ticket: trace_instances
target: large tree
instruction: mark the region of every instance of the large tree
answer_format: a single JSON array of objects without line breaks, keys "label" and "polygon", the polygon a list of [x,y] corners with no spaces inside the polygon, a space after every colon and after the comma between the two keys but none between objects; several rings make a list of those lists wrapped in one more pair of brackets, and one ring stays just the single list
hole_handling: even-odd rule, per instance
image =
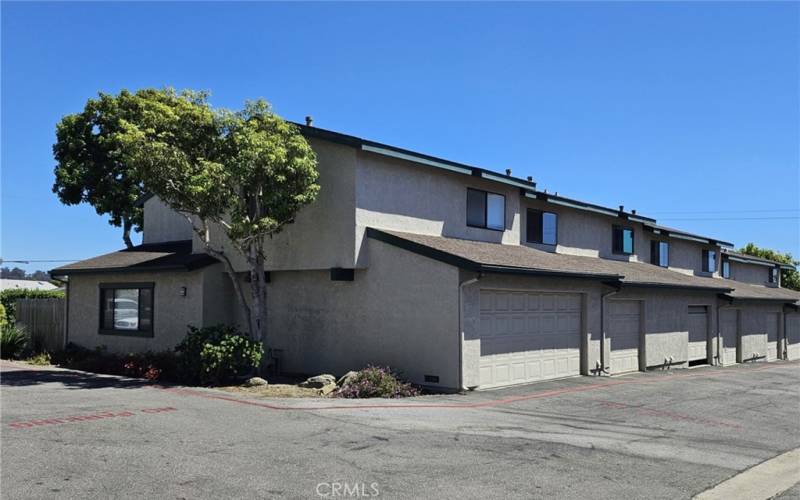
[{"label": "large tree", "polygon": [[[145,180],[146,188],[187,219],[202,242],[206,252],[222,261],[226,268],[254,339],[266,341],[266,298],[265,265],[268,239],[293,221],[298,210],[315,199],[318,190],[315,154],[296,127],[275,115],[266,101],[249,102],[242,111],[235,113],[211,108],[203,94],[184,92],[169,100],[151,99],[142,102],[144,121],[127,123],[125,132],[119,136],[127,156]],[[250,301],[246,298],[236,265],[238,254],[246,264],[250,291]]]},{"label": "large tree", "polygon": [[[739,252],[758,257],[795,266],[800,265],[800,261],[795,260],[790,253],[783,253],[769,249],[758,247],[752,242],[739,249]],[[797,270],[781,269],[781,285],[786,288],[800,291],[800,274]]]},{"label": "large tree", "polygon": [[[55,168],[55,182],[52,188],[62,203],[70,205],[85,203],[91,204],[99,215],[108,215],[110,225],[123,228],[123,239],[127,247],[132,247],[131,230],[141,231],[143,223],[143,209],[135,205],[135,201],[145,194],[143,182],[137,171],[126,156],[118,138],[126,122],[140,122],[141,108],[137,105],[141,98],[140,93],[133,94],[124,90],[117,95],[100,93],[97,99],[89,99],[81,112],[65,116],[56,126],[56,142],[52,147],[57,164]],[[141,93],[161,92],[146,90]]]}]

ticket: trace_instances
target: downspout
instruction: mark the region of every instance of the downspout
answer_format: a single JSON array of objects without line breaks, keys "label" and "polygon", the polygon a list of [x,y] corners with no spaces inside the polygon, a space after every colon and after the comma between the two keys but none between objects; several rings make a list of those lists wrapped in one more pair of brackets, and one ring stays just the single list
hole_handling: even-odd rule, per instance
[{"label": "downspout", "polygon": [[717,300],[716,315],[716,327],[717,331],[716,338],[716,345],[715,366],[721,366],[721,335],[720,314],[720,310],[722,306],[719,304],[719,300]]},{"label": "downspout", "polygon": [[458,351],[459,355],[458,360],[458,380],[460,388],[463,391],[471,390],[464,385],[463,366],[464,329],[463,326],[464,322],[463,299],[463,291],[465,287],[474,283],[475,283],[481,279],[481,275],[479,273],[477,277],[467,280],[459,284],[458,299],[459,316],[458,320],[459,340],[459,344]]},{"label": "downspout", "polygon": [[610,375],[606,367],[605,352],[606,331],[605,320],[605,299],[620,292],[619,286],[616,289],[603,294],[601,294],[600,309],[601,330],[600,343],[600,367],[598,367],[598,375],[603,374]]},{"label": "downspout", "polygon": [[65,350],[69,343],[69,324],[70,320],[69,315],[70,289],[70,282],[69,277],[67,277],[65,289],[65,320],[64,339],[64,343],[63,347]]}]

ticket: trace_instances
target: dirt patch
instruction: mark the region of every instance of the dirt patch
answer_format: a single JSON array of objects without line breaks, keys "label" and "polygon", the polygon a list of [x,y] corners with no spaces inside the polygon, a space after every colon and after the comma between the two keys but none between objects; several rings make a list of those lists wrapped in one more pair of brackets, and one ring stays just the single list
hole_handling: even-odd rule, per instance
[{"label": "dirt patch", "polygon": [[291,398],[320,397],[320,389],[305,388],[292,384],[270,384],[266,386],[245,387],[239,386],[234,386],[218,387],[218,389],[224,390],[230,392],[244,394],[251,396],[264,397]]}]

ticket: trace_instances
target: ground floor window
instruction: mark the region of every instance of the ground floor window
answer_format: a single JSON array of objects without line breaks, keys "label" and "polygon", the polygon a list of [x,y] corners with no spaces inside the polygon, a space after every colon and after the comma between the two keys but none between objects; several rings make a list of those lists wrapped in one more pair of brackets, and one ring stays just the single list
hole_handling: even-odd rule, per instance
[{"label": "ground floor window", "polygon": [[151,336],[153,329],[153,297],[154,283],[108,283],[100,285],[100,333],[142,335]]}]

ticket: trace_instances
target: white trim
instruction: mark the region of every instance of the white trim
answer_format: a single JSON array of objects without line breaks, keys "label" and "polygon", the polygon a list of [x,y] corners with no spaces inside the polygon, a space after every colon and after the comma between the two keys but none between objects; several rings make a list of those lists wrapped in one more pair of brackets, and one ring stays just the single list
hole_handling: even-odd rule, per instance
[{"label": "white trim", "polygon": [[472,170],[467,168],[459,167],[428,159],[409,154],[399,152],[388,149],[371,146],[364,144],[362,146],[362,150],[409,161],[447,170],[468,175],[472,175]]},{"label": "white trim", "polygon": [[569,207],[581,210],[589,211],[611,216],[619,216],[618,212],[615,212],[611,210],[608,210],[591,207],[583,206],[559,200],[551,198],[547,198],[547,202]]},{"label": "white trim", "polygon": [[737,262],[749,264],[760,265],[771,268],[776,266],[777,264],[770,263],[759,261],[743,258],[727,254],[729,260]]},{"label": "white trim", "polygon": [[529,184],[525,184],[511,179],[484,172],[481,172],[481,177],[490,180],[507,184],[525,189],[530,189],[533,187]]},{"label": "white trim", "polygon": [[667,234],[670,237],[691,241],[710,244],[710,242],[708,239],[704,239],[688,236],[682,235],[675,233],[671,233],[671,232]]},{"label": "white trim", "polygon": [[645,224],[652,224],[653,222],[652,220],[644,219],[634,215],[630,215],[629,214],[628,219],[635,222],[639,222]]},{"label": "white trim", "polygon": [[538,199],[538,197],[536,193],[531,193],[533,192],[526,191],[525,193],[525,197],[533,199]]}]

